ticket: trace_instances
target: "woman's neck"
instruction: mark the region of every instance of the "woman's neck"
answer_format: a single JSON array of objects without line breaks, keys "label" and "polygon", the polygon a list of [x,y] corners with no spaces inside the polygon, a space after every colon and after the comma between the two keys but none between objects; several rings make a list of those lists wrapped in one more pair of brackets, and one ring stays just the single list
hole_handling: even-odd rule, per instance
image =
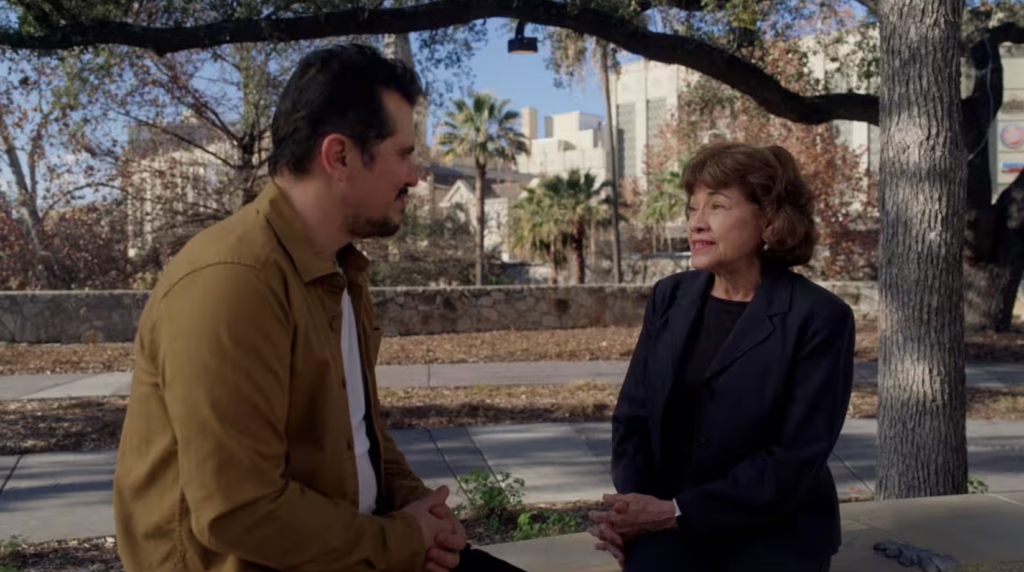
[{"label": "woman's neck", "polygon": [[761,281],[761,264],[759,259],[752,263],[747,262],[725,271],[714,272],[714,283],[711,290],[711,295],[717,298],[734,301],[746,302],[752,300]]}]

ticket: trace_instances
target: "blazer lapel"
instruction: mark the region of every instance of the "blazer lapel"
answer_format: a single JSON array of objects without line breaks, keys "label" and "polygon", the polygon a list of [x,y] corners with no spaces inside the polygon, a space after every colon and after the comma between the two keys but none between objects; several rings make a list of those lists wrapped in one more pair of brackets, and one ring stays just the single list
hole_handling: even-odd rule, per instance
[{"label": "blazer lapel", "polygon": [[791,284],[788,269],[770,268],[763,270],[762,283],[750,304],[737,323],[735,327],[707,371],[706,378],[710,380],[769,337],[776,330],[771,317],[789,310]]},{"label": "blazer lapel", "polygon": [[656,386],[658,393],[655,403],[660,403],[666,398],[674,380],[674,376],[680,371],[681,362],[693,324],[707,296],[711,283],[711,273],[693,270],[701,275],[687,288],[678,292],[674,302],[666,311],[658,326],[659,333],[652,337],[659,341],[654,353],[659,362],[652,370],[659,373]]}]

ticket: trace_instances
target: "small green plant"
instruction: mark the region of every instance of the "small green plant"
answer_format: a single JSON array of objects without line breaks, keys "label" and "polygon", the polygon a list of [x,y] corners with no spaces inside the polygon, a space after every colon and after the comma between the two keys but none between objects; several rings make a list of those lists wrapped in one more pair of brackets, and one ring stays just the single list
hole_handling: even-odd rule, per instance
[{"label": "small green plant", "polygon": [[581,519],[577,515],[550,511],[529,511],[521,514],[517,521],[517,528],[513,535],[514,542],[575,533],[580,531],[581,525]]},{"label": "small green plant", "polygon": [[[0,558],[7,558],[21,551],[26,542],[26,539],[20,536],[12,536],[0,543]],[[6,572],[1,567],[0,572]]]},{"label": "small green plant", "polygon": [[979,478],[972,476],[968,476],[968,492],[971,494],[985,494],[989,492],[989,488],[987,484]]},{"label": "small green plant", "polygon": [[455,507],[455,514],[459,519],[468,514],[482,521],[493,532],[499,531],[503,522],[515,521],[516,515],[522,511],[524,480],[515,478],[505,471],[494,476],[486,471],[474,470],[459,480],[465,492],[467,506],[459,505]]},{"label": "small green plant", "polygon": [[[0,560],[5,560],[17,554],[23,547],[26,541],[22,537],[17,536],[6,539],[0,542]],[[0,562],[0,572],[21,572],[18,568]]]}]

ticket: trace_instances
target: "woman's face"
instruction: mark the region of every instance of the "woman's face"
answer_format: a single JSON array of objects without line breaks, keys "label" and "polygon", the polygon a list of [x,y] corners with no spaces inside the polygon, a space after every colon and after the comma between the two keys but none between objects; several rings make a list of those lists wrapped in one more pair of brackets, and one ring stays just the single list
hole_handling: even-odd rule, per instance
[{"label": "woman's face", "polygon": [[699,186],[690,198],[687,231],[691,252],[691,266],[695,269],[707,270],[716,273],[728,272],[744,266],[757,264],[766,228],[766,218],[760,208],[748,200],[740,189],[730,188],[715,191]]}]

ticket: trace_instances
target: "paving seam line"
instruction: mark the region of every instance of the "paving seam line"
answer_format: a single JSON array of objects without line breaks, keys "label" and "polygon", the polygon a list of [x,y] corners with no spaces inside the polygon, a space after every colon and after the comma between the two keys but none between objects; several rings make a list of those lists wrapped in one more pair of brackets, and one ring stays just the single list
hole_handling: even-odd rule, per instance
[{"label": "paving seam line", "polygon": [[1017,506],[1024,507],[1024,503],[1006,497],[1001,494],[997,493],[987,493],[988,495],[1000,500]]},{"label": "paving seam line", "polygon": [[445,452],[438,444],[431,429],[426,429],[427,433],[436,450],[438,451],[448,468],[450,473],[455,479],[458,490],[462,492],[461,496],[467,499],[469,495],[466,492],[461,480],[456,473],[452,464]]},{"label": "paving seam line", "polygon": [[[498,483],[501,484],[499,480],[497,474],[481,448],[480,447],[472,433],[471,428],[473,427],[467,427],[467,434],[474,446],[480,454],[488,470]],[[515,478],[513,474],[513,478]]]},{"label": "paving seam line", "polygon": [[12,478],[21,461],[25,454],[22,454],[17,457],[12,467],[9,472],[5,477],[3,481],[0,485],[0,496],[3,492],[5,490],[7,485]]},{"label": "paving seam line", "polygon": [[833,450],[832,454],[839,460],[848,471],[852,474],[874,495],[875,491],[838,453]]},{"label": "paving seam line", "polygon": [[857,523],[879,533],[880,534],[905,545],[915,546],[915,545],[886,530],[880,528],[866,522],[852,518],[846,519],[856,523]]}]

